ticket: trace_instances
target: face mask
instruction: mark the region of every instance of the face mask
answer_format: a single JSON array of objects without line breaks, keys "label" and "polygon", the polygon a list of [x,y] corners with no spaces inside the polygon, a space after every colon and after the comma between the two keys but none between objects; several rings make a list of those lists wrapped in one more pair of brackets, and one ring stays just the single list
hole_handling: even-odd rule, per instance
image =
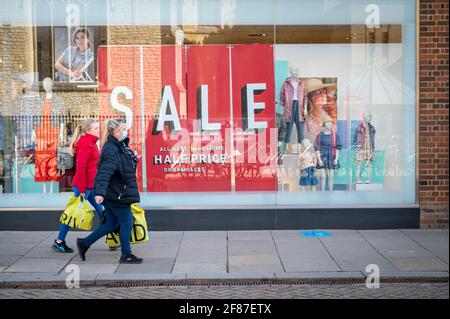
[{"label": "face mask", "polygon": [[123,141],[127,136],[128,132],[126,129],[124,132],[123,130],[121,137],[120,136],[120,141]]}]

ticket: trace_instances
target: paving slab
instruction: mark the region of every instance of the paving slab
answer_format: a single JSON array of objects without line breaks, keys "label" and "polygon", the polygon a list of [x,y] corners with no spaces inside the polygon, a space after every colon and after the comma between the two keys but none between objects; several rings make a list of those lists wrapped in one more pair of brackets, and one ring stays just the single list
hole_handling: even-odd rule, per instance
[{"label": "paving slab", "polygon": [[262,241],[272,241],[272,238],[271,231],[266,230],[263,230],[259,231],[228,231],[228,240],[230,241],[241,240]]},{"label": "paving slab", "polygon": [[126,273],[124,274],[140,273],[144,274],[151,273],[171,273],[175,261],[174,258],[145,258],[143,263],[135,265],[121,264],[118,267],[115,273],[120,274]]},{"label": "paving slab", "polygon": [[279,279],[331,279],[336,278],[341,279],[345,278],[348,279],[364,279],[365,277],[362,272],[276,272],[275,277]]},{"label": "paving slab", "polygon": [[33,248],[38,244],[34,243],[13,243],[5,242],[0,245],[0,256],[13,256],[22,255],[22,256],[26,254]]},{"label": "paving slab", "polygon": [[132,246],[132,250],[135,255],[142,258],[148,257],[153,258],[175,258],[178,252],[179,248],[178,244],[170,242],[164,243],[159,242],[157,243],[136,245]]},{"label": "paving slab", "polygon": [[122,273],[120,274],[106,274],[96,276],[96,281],[99,285],[103,281],[121,281],[144,280],[177,280],[177,281],[186,279],[186,273],[175,274],[159,273],[150,274],[146,273],[138,273],[128,274]]},{"label": "paving slab", "polygon": [[376,264],[384,271],[394,271],[397,269],[387,260],[363,238],[360,235],[352,236],[348,234],[344,236],[334,237],[325,237],[320,239],[328,252],[343,271],[365,271],[367,265],[372,264]]},{"label": "paving slab", "polygon": [[26,243],[37,244],[44,240],[53,236],[56,232],[46,231],[4,231],[0,233],[0,241],[3,242],[18,244],[19,243]]},{"label": "paving slab", "polygon": [[449,237],[448,233],[443,230],[413,230],[408,229],[404,230],[401,230],[405,235],[412,239],[420,245],[445,262],[448,263],[449,257]]},{"label": "paving slab", "polygon": [[24,256],[1,256],[0,254],[0,266],[6,268],[10,266]]},{"label": "paving slab", "polygon": [[398,270],[403,271],[448,271],[449,268],[447,264],[437,258],[433,258],[419,257],[414,258],[394,257],[390,257],[389,260]]},{"label": "paving slab", "polygon": [[[79,274],[82,275],[90,275],[109,274],[114,274],[119,266],[119,264],[115,264],[109,263],[107,264],[76,264],[79,268]],[[64,269],[61,274],[65,273]]]},{"label": "paving slab", "polygon": [[294,241],[285,241],[277,242],[277,239],[275,240],[277,249],[283,266],[286,271],[288,272],[319,271],[341,271],[338,265],[329,254],[318,238],[301,238]]},{"label": "paving slab", "polygon": [[227,271],[226,267],[226,263],[205,263],[201,262],[193,263],[195,262],[188,263],[190,262],[176,262],[173,269],[172,273],[176,274],[179,273],[226,273]]},{"label": "paving slab", "polygon": [[235,256],[251,254],[254,255],[260,254],[262,255],[269,254],[276,255],[277,251],[275,246],[272,240],[263,240],[259,241],[255,240],[229,240],[228,245],[228,256]]},{"label": "paving slab", "polygon": [[58,272],[65,267],[68,262],[67,260],[58,258],[21,258],[3,272],[13,272],[36,273],[53,273]]},{"label": "paving slab", "polygon": [[179,231],[169,231],[165,232],[150,232],[149,239],[149,243],[165,243],[169,242],[178,243],[180,242],[182,237],[183,237],[183,232]]},{"label": "paving slab", "polygon": [[204,279],[230,280],[235,279],[241,280],[248,279],[275,279],[275,275],[274,272],[257,272],[259,273],[251,272],[241,272],[239,273],[188,273],[186,278],[187,280]]},{"label": "paving slab", "polygon": [[360,234],[379,252],[386,258],[391,257],[435,257],[432,253],[421,246],[402,232],[399,230],[382,230],[380,231],[368,230],[366,231],[360,231]]}]

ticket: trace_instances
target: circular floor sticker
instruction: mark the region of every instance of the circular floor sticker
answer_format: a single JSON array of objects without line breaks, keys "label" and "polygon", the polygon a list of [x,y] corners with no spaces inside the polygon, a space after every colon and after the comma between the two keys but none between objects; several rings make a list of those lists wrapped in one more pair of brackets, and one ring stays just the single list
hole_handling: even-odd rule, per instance
[{"label": "circular floor sticker", "polygon": [[302,231],[304,232],[300,232],[299,235],[305,237],[325,237],[333,235],[329,232],[321,231]]}]

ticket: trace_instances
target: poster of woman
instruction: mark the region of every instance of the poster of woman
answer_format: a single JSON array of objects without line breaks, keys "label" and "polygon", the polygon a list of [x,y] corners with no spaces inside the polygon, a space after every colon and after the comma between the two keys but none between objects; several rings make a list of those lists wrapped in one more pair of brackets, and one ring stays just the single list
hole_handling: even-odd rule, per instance
[{"label": "poster of woman", "polygon": [[73,28],[69,29],[65,27],[59,27],[54,30],[55,42],[55,82],[94,82],[95,77],[94,74],[94,34],[91,28],[83,27]]}]

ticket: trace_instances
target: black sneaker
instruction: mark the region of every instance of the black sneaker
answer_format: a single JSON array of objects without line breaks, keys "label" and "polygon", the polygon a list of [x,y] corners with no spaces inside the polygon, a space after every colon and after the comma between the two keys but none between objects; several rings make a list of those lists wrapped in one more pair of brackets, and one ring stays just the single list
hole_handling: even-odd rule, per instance
[{"label": "black sneaker", "polygon": [[89,248],[89,246],[86,246],[84,243],[84,239],[80,238],[77,238],[77,244],[78,252],[82,260],[85,261],[86,259],[85,255],[87,251]]},{"label": "black sneaker", "polygon": [[75,252],[71,248],[67,246],[65,241],[60,242],[62,243],[57,243],[57,241],[55,240],[52,246],[52,249],[59,252],[64,253],[71,253]]},{"label": "black sneaker", "polygon": [[121,256],[119,263],[132,264],[139,264],[143,262],[143,259],[141,258],[139,258],[134,255],[130,253],[126,256]]}]

